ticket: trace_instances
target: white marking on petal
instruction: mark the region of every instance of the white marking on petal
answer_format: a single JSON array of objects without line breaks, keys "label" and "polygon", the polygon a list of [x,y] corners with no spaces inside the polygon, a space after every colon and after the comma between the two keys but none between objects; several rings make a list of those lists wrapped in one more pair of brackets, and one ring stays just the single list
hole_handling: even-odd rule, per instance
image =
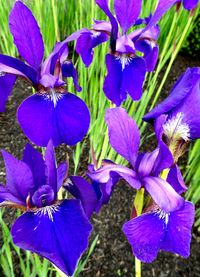
[{"label": "white marking on petal", "polygon": [[1,71],[0,72],[0,77],[2,77],[6,75],[5,72]]},{"label": "white marking on petal", "polygon": [[[48,206],[40,208],[35,212],[36,215],[41,216],[46,216],[46,214],[53,223],[53,213],[60,211],[59,210],[59,206],[57,205],[51,205],[53,206]],[[37,226],[36,227],[37,229]]]},{"label": "white marking on petal", "polygon": [[170,213],[167,213],[162,210],[159,209],[156,213],[159,217],[160,219],[164,220],[166,225],[168,224],[169,220]]},{"label": "white marking on petal", "polygon": [[133,58],[126,55],[119,55],[115,58],[120,61],[122,66],[122,72],[125,68],[125,66],[129,64],[132,59]]},{"label": "white marking on petal", "polygon": [[92,30],[91,33],[92,31],[92,37],[95,38],[99,36],[100,36],[101,32],[96,31]]},{"label": "white marking on petal", "polygon": [[179,140],[181,138],[185,141],[189,141],[190,139],[190,129],[187,123],[184,123],[182,122],[184,117],[183,113],[180,112],[170,119],[163,125],[164,133],[169,139]]},{"label": "white marking on petal", "polygon": [[47,93],[49,94],[45,94],[45,97],[51,101],[53,102],[54,106],[55,107],[56,107],[58,100],[62,98],[63,96],[63,94],[55,91],[56,90],[50,89],[51,90]]}]

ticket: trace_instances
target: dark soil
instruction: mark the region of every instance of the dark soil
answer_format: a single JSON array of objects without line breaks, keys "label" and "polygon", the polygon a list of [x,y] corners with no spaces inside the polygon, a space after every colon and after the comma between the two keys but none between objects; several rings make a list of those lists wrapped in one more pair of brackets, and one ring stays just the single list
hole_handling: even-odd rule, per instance
[{"label": "dark soil", "polygon": [[[116,188],[108,205],[102,209],[99,215],[95,215],[92,220],[94,229],[92,237],[94,238],[96,234],[100,235],[94,252],[81,276],[86,277],[107,277],[122,276],[126,277],[133,276],[134,270],[134,258],[131,252],[131,249],[120,229],[125,221],[129,220],[134,190],[122,182]],[[194,229],[191,247],[191,255],[189,259],[184,259],[175,255],[161,252],[155,262],[151,264],[143,264],[143,277],[195,277],[200,276],[200,235]],[[31,93],[31,88],[27,88],[27,84],[22,81],[18,81],[8,103],[6,112],[0,115],[0,125],[1,129],[0,136],[0,147],[7,150],[20,159],[24,147],[27,142],[18,125],[15,116],[17,108],[23,99]],[[199,61],[179,56],[170,73],[167,84],[165,86],[161,98],[165,97],[172,87],[177,78],[184,72],[186,68],[200,65]],[[61,146],[57,151],[59,161],[65,159],[66,151],[71,156],[72,150],[65,146]],[[2,158],[0,161],[0,183],[5,183],[5,173]],[[12,210],[5,212],[5,220],[10,225],[14,216]],[[87,161],[87,153],[81,157],[84,165],[82,169],[86,169]],[[16,259],[16,277],[21,276],[17,265],[18,261]],[[0,277],[5,275],[0,271]]]}]

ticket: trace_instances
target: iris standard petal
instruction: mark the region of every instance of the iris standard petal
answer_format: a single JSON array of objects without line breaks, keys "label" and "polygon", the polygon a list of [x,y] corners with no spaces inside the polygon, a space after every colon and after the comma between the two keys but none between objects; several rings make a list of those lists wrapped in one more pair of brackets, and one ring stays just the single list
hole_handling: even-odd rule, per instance
[{"label": "iris standard petal", "polygon": [[17,1],[14,6],[10,14],[9,19],[9,23],[10,29],[14,39],[14,42],[17,47],[19,53],[31,66],[37,70],[39,70],[40,65],[42,61],[44,53],[44,46],[42,37],[37,23],[32,13],[21,1]]},{"label": "iris standard petal", "polygon": [[147,177],[143,178],[142,183],[155,202],[159,207],[159,208],[165,212],[171,212],[180,209],[184,204],[184,200],[172,187],[169,183],[162,179],[158,177]]},{"label": "iris standard petal", "polygon": [[0,112],[4,112],[5,110],[6,103],[8,99],[9,95],[10,97],[11,92],[16,80],[16,76],[11,74],[5,74],[4,76],[0,76]]},{"label": "iris standard petal", "polygon": [[184,207],[178,211],[177,211],[170,213],[169,217],[169,221],[167,227],[167,233],[166,233],[164,241],[161,242],[161,249],[165,251],[167,251],[178,254],[186,258],[190,255],[191,230],[194,219],[195,212],[194,205],[190,202],[186,201]]},{"label": "iris standard petal", "polygon": [[129,221],[124,224],[122,229],[130,244],[132,248],[133,253],[137,258],[143,262],[148,263],[152,262],[156,257],[160,248],[160,243],[163,238],[165,234],[164,229],[164,221],[157,216],[155,216],[155,213],[151,213],[147,214],[144,214]]},{"label": "iris standard petal", "polygon": [[95,210],[96,207],[98,203],[98,201],[96,193],[92,185],[83,178],[78,176],[70,176],[70,181],[65,184],[64,187],[64,188],[72,194],[75,198],[80,200],[86,215],[89,218]]},{"label": "iris standard petal", "polygon": [[[5,204],[6,206],[6,201],[8,201],[10,206],[11,203],[10,202],[14,203],[12,204],[16,204],[20,205],[25,206],[25,204],[24,200],[21,199],[17,193],[16,192],[16,196],[14,193],[10,192],[8,188],[5,186],[1,184],[0,185],[0,202],[3,206]],[[2,203],[3,202],[5,203]]]},{"label": "iris standard petal", "polygon": [[22,249],[31,251],[41,256],[46,258],[56,265],[61,271],[70,276],[72,275],[76,267],[76,265],[82,253],[87,249],[89,236],[91,232],[92,227],[83,212],[79,201],[75,200],[65,200],[60,205],[52,206],[48,206],[40,209],[36,212],[28,212],[19,217],[14,224],[11,231],[12,237],[15,244]]},{"label": "iris standard petal", "polygon": [[45,163],[46,169],[47,185],[49,185],[53,190],[56,198],[57,190],[57,176],[56,159],[54,150],[54,146],[52,140],[50,140],[47,145],[45,153]]},{"label": "iris standard petal", "polygon": [[70,93],[57,94],[53,91],[51,96],[46,95],[42,95],[36,94],[26,99],[20,106],[18,110],[18,120],[21,127],[27,137],[36,144],[40,146],[46,146],[49,140],[52,139],[54,146],[58,146],[59,144],[64,143],[69,145],[73,145],[83,139],[86,134],[89,127],[90,117],[88,109],[85,103],[81,99],[74,95]]},{"label": "iris standard petal", "polygon": [[35,186],[33,182],[33,176],[31,170],[27,164],[25,162],[17,160],[17,159],[7,152],[6,151],[2,151],[2,153],[4,160],[6,171],[6,189],[18,199],[25,205],[26,205],[26,198],[32,193],[35,188]]},{"label": "iris standard petal", "polygon": [[27,143],[24,150],[23,155],[23,162],[24,162],[28,165],[32,172],[33,176],[34,183],[35,185],[35,189],[36,189],[46,184],[45,167],[44,158],[43,160],[42,154],[38,151],[31,145]]},{"label": "iris standard petal", "polygon": [[127,113],[124,108],[113,108],[111,109],[107,109],[105,117],[105,120],[108,126],[109,138],[109,142],[116,152],[122,156],[131,163],[134,168],[136,157],[137,157],[140,141],[140,133],[138,128],[135,122]]},{"label": "iris standard petal", "polygon": [[59,190],[63,184],[63,183],[65,179],[66,177],[67,179],[68,170],[69,166],[68,161],[64,162],[63,162],[58,165],[57,172],[57,191],[59,191]]},{"label": "iris standard petal", "polygon": [[154,166],[158,156],[159,151],[160,150],[156,149],[154,151],[150,153],[146,153],[138,156],[138,158],[136,162],[136,169],[140,177],[142,177],[150,175],[153,173]]},{"label": "iris standard petal", "polygon": [[187,186],[185,184],[180,170],[178,166],[178,165],[175,164],[170,170],[167,177],[167,182],[170,183],[170,184],[178,194],[180,194],[186,191],[187,190]]},{"label": "iris standard petal", "polygon": [[31,67],[27,65],[21,61],[17,59],[6,55],[0,54],[0,72],[7,73],[8,73],[21,76],[26,78],[30,80],[33,84],[33,85],[37,85],[38,83],[38,73]]},{"label": "iris standard petal", "polygon": [[115,0],[114,3],[114,8],[117,18],[118,21],[122,29],[123,33],[126,33],[129,28],[134,25],[134,24],[136,20],[139,16],[141,11],[142,3],[142,1],[140,0]]}]

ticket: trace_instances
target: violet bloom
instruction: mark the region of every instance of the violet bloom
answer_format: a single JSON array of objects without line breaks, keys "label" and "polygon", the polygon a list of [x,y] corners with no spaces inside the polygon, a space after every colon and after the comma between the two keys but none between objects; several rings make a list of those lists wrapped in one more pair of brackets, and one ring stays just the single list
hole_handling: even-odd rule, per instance
[{"label": "violet bloom", "polygon": [[49,142],[46,149],[44,160],[40,153],[34,149],[31,145],[27,144],[23,155],[23,159],[21,162],[5,151],[2,151],[4,159],[7,174],[6,178],[7,182],[6,186],[0,185],[0,197],[2,206],[10,206],[19,208],[25,212],[15,222],[12,227],[11,232],[12,237],[15,244],[22,249],[31,251],[41,256],[46,258],[58,267],[62,271],[66,274],[71,276],[75,270],[77,262],[82,254],[88,247],[88,240],[92,227],[85,215],[79,200],[57,200],[57,193],[62,185],[67,173],[67,163],[61,163],[57,169],[52,141]]},{"label": "violet bloom", "polygon": [[174,86],[169,96],[162,102],[151,111],[143,117],[144,120],[150,122],[154,122],[155,129],[156,135],[168,145],[176,161],[178,160],[178,157],[182,155],[188,142],[195,139],[200,138],[200,115],[199,111],[200,99],[200,68],[188,68],[182,76],[178,80]]},{"label": "violet bloom", "polygon": [[10,29],[14,39],[14,42],[21,56],[23,57],[27,64],[15,58],[4,55],[0,55],[0,70],[5,76],[0,77],[0,84],[4,83],[4,92],[0,99],[0,109],[4,105],[6,100],[12,89],[16,76],[24,77],[30,82],[35,89],[37,93],[24,100],[18,109],[17,117],[20,125],[26,136],[37,145],[42,146],[46,146],[49,140],[52,139],[55,146],[64,143],[69,145],[73,145],[80,141],[86,134],[89,126],[90,118],[88,109],[84,102],[76,96],[66,91],[65,84],[61,77],[73,77],[75,87],[79,92],[81,88],[78,85],[76,72],[71,62],[66,60],[68,55],[68,49],[65,41],[57,43],[53,51],[47,59],[42,63],[44,52],[44,46],[42,37],[36,21],[31,12],[21,1],[17,1],[14,6],[10,14],[9,19]]},{"label": "violet bloom", "polygon": [[[155,258],[159,249],[173,252],[184,256],[188,255],[191,236],[190,231],[194,216],[194,208],[192,204],[186,202],[179,194],[185,191],[186,187],[183,181],[180,171],[177,166],[173,166],[170,170],[166,181],[162,179],[159,175],[163,169],[168,168],[173,165],[173,159],[170,152],[164,143],[160,141],[157,149],[150,153],[144,153],[138,154],[138,150],[140,141],[140,137],[138,128],[134,121],[129,117],[124,109],[120,108],[108,109],[106,115],[106,119],[108,126],[109,136],[109,140],[112,147],[131,164],[132,168],[127,167],[115,164],[110,164],[89,172],[88,176],[95,181],[107,183],[107,192],[111,190],[113,185],[109,180],[116,174],[127,182],[131,186],[137,190],[143,187],[150,195],[154,204],[153,208],[149,207],[148,213],[134,219],[124,225],[123,230],[131,245],[134,253],[138,258],[145,262],[150,262]],[[173,237],[173,233],[181,228],[184,229],[180,232]],[[176,220],[180,217],[179,225],[175,225]],[[177,246],[184,245],[182,252]],[[173,246],[175,238],[176,244]]]},{"label": "violet bloom", "polygon": [[[68,39],[73,40],[77,40],[76,47],[77,52],[81,55],[82,59],[87,67],[91,64],[93,56],[93,48],[106,41],[110,38],[110,53],[106,55],[106,64],[108,73],[105,80],[103,89],[106,97],[118,106],[127,99],[127,92],[133,100],[140,100],[142,93],[142,88],[146,72],[147,71],[153,71],[157,61],[158,55],[158,46],[156,42],[159,35],[159,26],[154,26],[148,27],[149,18],[143,20],[138,18],[141,11],[142,1],[140,0],[123,1],[117,0],[114,1],[114,8],[117,19],[114,16],[109,9],[107,0],[96,0],[96,2],[109,18],[110,22],[104,21],[96,21],[91,30],[83,29],[71,35]],[[143,27],[129,34],[127,34],[130,27],[140,25],[141,24],[147,24],[146,31]],[[118,31],[118,26],[119,24],[122,30],[122,36]],[[137,55],[139,50],[141,55]]]}]

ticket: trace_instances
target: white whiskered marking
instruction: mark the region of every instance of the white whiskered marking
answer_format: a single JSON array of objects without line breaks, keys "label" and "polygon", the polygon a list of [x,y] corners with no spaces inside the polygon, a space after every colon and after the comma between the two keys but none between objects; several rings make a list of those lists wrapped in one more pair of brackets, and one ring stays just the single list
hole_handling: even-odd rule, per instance
[{"label": "white whiskered marking", "polygon": [[95,38],[99,36],[100,36],[101,32],[96,31],[92,30],[91,33],[92,31],[92,37]]},{"label": "white whiskered marking", "polygon": [[183,113],[180,112],[170,119],[163,125],[164,133],[168,138],[177,140],[181,138],[185,141],[189,141],[190,139],[190,130],[188,124],[182,122],[184,117]]},{"label": "white whiskered marking", "polygon": [[36,215],[41,216],[48,215],[49,219],[53,222],[53,214],[54,212],[58,212],[59,210],[59,206],[57,205],[53,205],[51,206],[46,206],[38,209],[35,213]]},{"label": "white whiskered marking", "polygon": [[125,68],[125,66],[129,64],[132,59],[133,58],[126,55],[119,55],[115,58],[120,61],[122,66],[122,72]]},{"label": "white whiskered marking", "polygon": [[164,220],[166,225],[168,224],[169,220],[170,213],[167,213],[162,210],[159,209],[156,213],[159,217],[160,219]]},{"label": "white whiskered marking", "polygon": [[0,72],[0,77],[2,77],[6,75],[5,72],[1,71]]},{"label": "white whiskered marking", "polygon": [[47,99],[53,102],[54,106],[55,107],[56,107],[58,100],[62,98],[63,96],[63,94],[61,93],[59,93],[52,89],[49,90],[51,91],[47,93],[49,94],[45,94],[46,99]]}]

